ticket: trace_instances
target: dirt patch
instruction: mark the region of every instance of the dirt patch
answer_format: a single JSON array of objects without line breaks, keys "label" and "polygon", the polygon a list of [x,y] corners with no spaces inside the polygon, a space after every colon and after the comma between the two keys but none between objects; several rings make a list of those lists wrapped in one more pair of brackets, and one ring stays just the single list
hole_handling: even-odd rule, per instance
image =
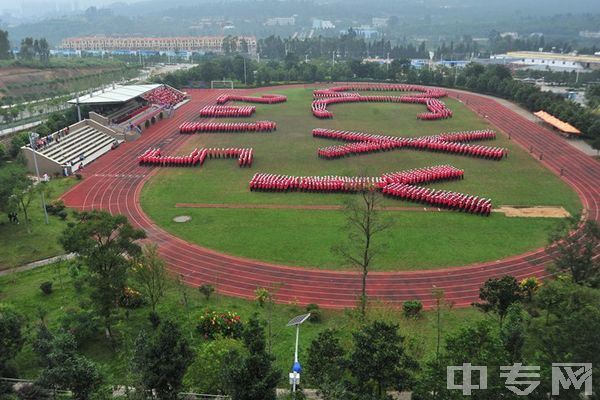
[{"label": "dirt patch", "polygon": [[493,212],[497,212],[504,213],[508,217],[524,217],[547,218],[566,218],[570,216],[570,213],[562,207],[539,206],[533,207],[523,207],[501,206],[501,207],[494,209]]}]

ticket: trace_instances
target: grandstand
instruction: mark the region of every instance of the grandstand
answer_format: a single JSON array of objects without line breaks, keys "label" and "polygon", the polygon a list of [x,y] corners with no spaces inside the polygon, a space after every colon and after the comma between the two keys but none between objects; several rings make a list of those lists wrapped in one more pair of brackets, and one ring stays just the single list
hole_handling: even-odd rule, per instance
[{"label": "grandstand", "polygon": [[98,158],[125,140],[135,140],[147,126],[168,115],[187,100],[187,95],[167,85],[151,84],[145,85],[114,86],[110,89],[99,90],[73,99],[67,102],[78,107],[84,105],[90,107],[89,118],[39,139],[32,149],[30,145],[22,147],[30,171],[34,171],[33,154],[37,156],[40,173],[69,175]]},{"label": "grandstand", "polygon": [[54,175],[58,174],[69,175],[92,162],[116,146],[123,141],[115,131],[92,120],[86,119],[39,139],[32,149],[30,144],[21,148],[27,162],[28,169],[35,173],[34,152],[37,159],[40,174]]}]

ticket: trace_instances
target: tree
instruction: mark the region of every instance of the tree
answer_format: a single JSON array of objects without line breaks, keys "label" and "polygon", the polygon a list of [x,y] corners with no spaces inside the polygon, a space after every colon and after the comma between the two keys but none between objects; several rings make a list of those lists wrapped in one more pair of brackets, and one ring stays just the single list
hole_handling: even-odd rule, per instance
[{"label": "tree", "polygon": [[133,369],[139,374],[143,388],[148,391],[155,390],[158,399],[177,399],[178,393],[182,387],[183,379],[187,369],[193,360],[194,354],[178,325],[170,320],[163,321],[154,335],[148,335],[145,331],[141,331],[135,342],[135,353],[132,365]]},{"label": "tree", "polygon": [[8,305],[0,303],[0,347],[3,351],[0,351],[0,375],[5,371],[9,364],[17,355],[21,350],[25,342],[23,331],[25,321],[24,317]]},{"label": "tree", "polygon": [[359,331],[353,333],[354,349],[350,357],[349,369],[357,383],[357,393],[364,395],[375,395],[382,397],[388,389],[401,390],[411,388],[413,383],[411,373],[417,366],[416,362],[404,350],[404,337],[398,333],[398,325],[376,321],[365,326]]},{"label": "tree", "polygon": [[341,382],[347,364],[344,358],[345,352],[340,342],[337,331],[330,329],[326,329],[320,333],[310,344],[306,366],[306,375],[309,382],[317,387],[326,400],[329,398],[328,390],[331,384],[335,382]]},{"label": "tree", "polygon": [[[591,363],[595,365],[600,363],[600,342],[597,334],[600,330],[600,290],[576,284],[566,279],[558,279],[544,285],[534,297],[534,301],[538,309],[539,317],[533,318],[527,331],[528,346],[527,352],[532,354],[531,365],[540,365],[542,381],[539,392],[546,393],[551,392],[551,363]],[[581,399],[580,390],[561,390],[560,399],[572,400]],[[600,371],[593,369],[593,393],[598,393],[600,389]]]},{"label": "tree", "polygon": [[223,371],[224,381],[233,400],[276,400],[276,387],[281,375],[280,371],[274,369],[273,363],[274,358],[266,352],[266,343],[264,330],[257,318],[251,318],[245,327],[242,338],[247,355],[237,351],[231,351],[226,358],[225,367]]},{"label": "tree", "polygon": [[34,39],[30,37],[25,38],[21,40],[21,45],[19,53],[19,57],[23,59],[29,60],[33,58],[35,54],[34,47]]},{"label": "tree", "polygon": [[47,358],[48,364],[40,374],[36,384],[48,388],[66,390],[70,390],[73,394],[73,398],[79,400],[88,400],[93,393],[97,392],[101,386],[103,379],[101,374],[96,365],[85,357],[78,354],[75,337],[68,333],[58,333],[52,340],[50,346],[50,353],[44,356]]},{"label": "tree", "polygon": [[156,306],[164,294],[167,284],[168,279],[165,262],[160,256],[158,252],[158,245],[153,243],[145,245],[142,249],[142,255],[138,262],[133,269],[133,276],[144,296],[152,307],[152,311],[156,313]]},{"label": "tree", "polygon": [[374,238],[380,233],[391,227],[391,221],[382,219],[379,211],[380,205],[380,198],[375,190],[369,190],[361,193],[359,202],[350,201],[346,205],[346,216],[349,233],[348,237],[350,245],[334,247],[334,251],[341,255],[347,261],[360,269],[362,273],[361,278],[360,311],[363,320],[366,316],[367,294],[367,277],[370,266],[374,258],[379,252],[380,247],[375,245]]},{"label": "tree", "polygon": [[185,386],[192,388],[195,392],[221,395],[227,393],[227,388],[224,383],[222,375],[228,353],[234,350],[240,351],[244,349],[241,341],[228,338],[216,338],[218,339],[203,342],[197,351],[196,358],[187,370],[184,380]]},{"label": "tree", "polygon": [[76,215],[78,222],[69,224],[61,236],[60,241],[65,250],[79,254],[84,260],[89,270],[89,284],[92,290],[90,296],[94,307],[97,313],[103,320],[106,335],[114,343],[112,331],[112,317],[118,305],[118,300],[125,288],[128,274],[133,260],[141,255],[141,248],[135,241],[146,237],[144,231],[132,227],[125,216],[121,215],[114,216],[105,211],[94,210],[90,212],[83,212]]},{"label": "tree", "polygon": [[[511,365],[509,356],[497,329],[489,320],[483,320],[469,326],[464,327],[446,338],[446,344],[439,363],[429,365],[422,380],[430,386],[438,388],[437,397],[432,397],[425,386],[421,385],[422,398],[434,398],[447,400],[464,399],[462,392],[458,390],[447,390],[447,366],[461,366],[465,363],[470,363],[474,366],[487,366],[488,370],[487,374],[488,384],[487,390],[478,390],[473,393],[473,398],[480,400],[496,400],[500,398],[507,398],[508,392],[505,388],[505,381],[500,378],[499,366]],[[472,379],[474,385],[479,383],[478,372],[473,372]],[[456,374],[455,381],[460,383],[460,374]]]},{"label": "tree", "polygon": [[9,59],[11,58],[10,49],[10,43],[8,37],[8,31],[6,31],[0,30],[0,59]]},{"label": "tree", "polygon": [[500,327],[502,327],[503,321],[507,313],[509,308],[513,303],[521,301],[523,296],[521,289],[516,279],[512,276],[507,275],[501,278],[489,278],[480,289],[479,297],[484,303],[473,303],[476,307],[487,313],[494,312],[498,315],[500,322]]},{"label": "tree", "polygon": [[600,287],[600,259],[594,257],[600,241],[600,227],[594,220],[588,220],[583,223],[578,231],[573,232],[572,230],[577,227],[578,221],[574,218],[569,221],[556,232],[552,234],[550,239],[556,246],[555,266],[559,271],[568,272],[571,276],[574,282],[578,284],[591,286],[596,288]]}]

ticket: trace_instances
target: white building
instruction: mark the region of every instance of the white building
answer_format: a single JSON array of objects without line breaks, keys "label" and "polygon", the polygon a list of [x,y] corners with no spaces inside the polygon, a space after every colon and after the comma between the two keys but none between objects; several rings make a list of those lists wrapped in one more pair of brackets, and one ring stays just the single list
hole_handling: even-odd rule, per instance
[{"label": "white building", "polygon": [[372,26],[375,27],[387,27],[389,19],[390,18],[373,17],[372,20]]},{"label": "white building", "polygon": [[291,17],[280,17],[268,18],[264,24],[266,26],[291,26],[295,25],[295,17],[293,16]]},{"label": "white building", "polygon": [[329,20],[313,19],[312,24],[312,28],[315,29],[324,29],[322,30],[330,29],[334,29],[335,25]]}]

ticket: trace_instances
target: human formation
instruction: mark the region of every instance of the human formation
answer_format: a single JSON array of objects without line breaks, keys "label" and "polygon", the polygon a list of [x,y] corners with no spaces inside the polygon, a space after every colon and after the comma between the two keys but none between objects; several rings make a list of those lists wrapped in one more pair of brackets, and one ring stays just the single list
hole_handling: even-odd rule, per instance
[{"label": "human formation", "polygon": [[186,122],[180,125],[179,130],[180,133],[233,133],[256,132],[270,132],[275,131],[277,127],[275,122],[269,121],[259,121],[255,122],[232,123],[204,122]]},{"label": "human formation", "polygon": [[266,94],[259,97],[246,96],[240,95],[224,94],[217,97],[216,103],[220,105],[225,104],[230,101],[244,102],[266,104],[272,104],[279,103],[287,101],[287,97],[282,95],[278,95]]},{"label": "human formation", "polygon": [[160,148],[150,148],[138,157],[139,165],[146,166],[177,167],[183,167],[202,166],[206,159],[230,159],[237,158],[239,167],[251,167],[253,160],[253,148],[195,148],[189,155],[181,156],[165,156],[161,154]]},{"label": "human formation", "polygon": [[[448,209],[468,212],[481,215],[489,215],[492,207],[491,199],[457,192],[436,189],[420,186],[434,182],[464,178],[464,171],[450,165],[437,166],[386,173],[378,177],[338,176],[298,176],[258,173],[253,176],[249,184],[250,191],[270,191],[285,192],[289,191],[349,193],[372,190],[380,191],[386,196]],[[495,139],[496,133],[490,130],[463,131],[411,138],[406,138],[358,132],[317,128],[312,131],[313,137],[342,141],[348,143],[318,149],[319,158],[331,159],[360,154],[404,148],[445,152],[497,160],[508,156],[506,149],[472,144],[466,142]],[[330,118],[334,115],[326,109],[329,104],[349,102],[388,102],[425,104],[430,112],[418,114],[417,118],[426,120],[452,117],[452,112],[438,99],[448,94],[443,90],[415,85],[374,85],[354,84],[313,91],[312,113],[319,118]],[[163,156],[159,149],[149,149],[138,158],[140,165],[177,166],[189,166],[202,165],[207,158],[237,158],[239,167],[252,166],[253,150],[249,148],[197,148],[187,156]],[[200,117],[250,117],[256,110],[256,106],[229,106],[225,104],[231,101],[271,104],[287,101],[286,96],[270,95],[255,97],[225,94],[219,97],[214,105],[205,106],[200,111]],[[259,121],[242,123],[196,122],[185,122],[179,126],[180,133],[193,133],[200,132],[213,133],[270,132],[276,130],[276,123],[271,121]],[[400,91],[417,93],[400,96],[364,96],[356,91]]]},{"label": "human formation", "polygon": [[464,178],[464,171],[450,165],[437,166],[386,173],[379,177],[323,176],[295,176],[260,173],[255,174],[249,184],[250,191],[265,191],[286,192],[291,191],[348,193],[372,190],[380,190],[385,195],[394,198],[426,204],[441,208],[462,211],[488,216],[491,212],[492,205],[491,199],[452,191],[438,190],[421,186],[421,184]]},{"label": "human formation", "polygon": [[366,153],[385,151],[402,148],[409,148],[421,150],[446,152],[495,160],[499,160],[508,156],[507,150],[503,148],[468,144],[464,142],[494,139],[496,135],[495,131],[486,130],[464,131],[412,138],[406,138],[365,133],[361,132],[347,131],[317,128],[312,131],[313,137],[323,138],[348,142],[348,144],[320,148],[317,153],[320,158],[330,159]]},{"label": "human formation", "polygon": [[[316,90],[313,93],[312,112],[315,117],[320,118],[333,118],[333,113],[327,109],[330,104],[346,103],[353,102],[382,102],[405,103],[418,103],[427,105],[428,113],[418,113],[415,118],[425,120],[434,120],[448,118],[452,117],[452,111],[447,108],[445,104],[438,99],[447,95],[446,91],[440,89],[414,85],[392,84],[355,84]],[[392,91],[415,92],[418,93],[399,96],[380,95],[372,96],[365,96],[356,91]]]},{"label": "human formation", "polygon": [[210,118],[219,117],[249,117],[256,112],[256,106],[235,106],[213,105],[209,105],[204,107],[200,111],[200,117],[206,117]]}]

